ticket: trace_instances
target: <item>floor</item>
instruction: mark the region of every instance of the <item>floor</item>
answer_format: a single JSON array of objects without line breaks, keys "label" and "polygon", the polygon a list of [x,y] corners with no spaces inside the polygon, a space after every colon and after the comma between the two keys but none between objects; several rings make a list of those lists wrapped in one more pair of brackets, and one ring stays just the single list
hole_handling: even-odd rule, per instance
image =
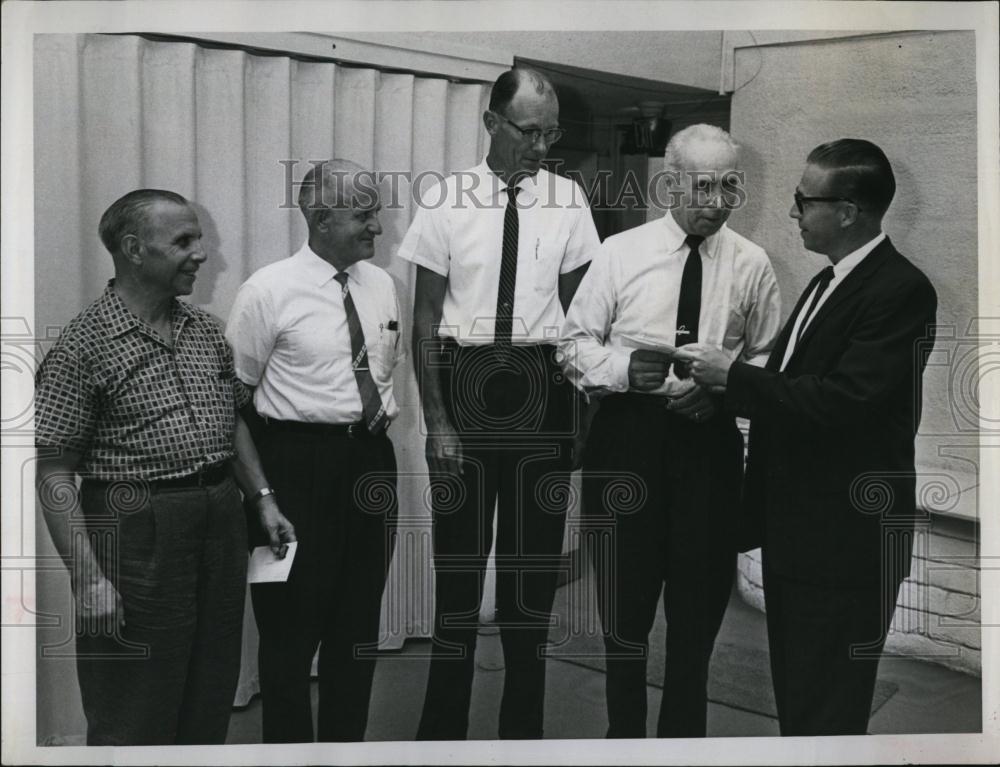
[{"label": "floor", "polygon": [[[767,687],[765,616],[743,602],[734,590],[717,643],[713,661],[707,734],[711,737],[777,736],[778,729]],[[871,734],[960,733],[981,731],[981,698],[980,679],[917,660],[889,656],[881,661],[876,707],[868,728]],[[545,739],[603,738],[607,725],[604,703],[604,677],[598,657],[574,651],[571,659],[557,647],[547,667]],[[378,663],[373,690],[367,741],[411,741],[416,731],[426,682],[429,642],[409,641],[401,651],[383,654]],[[487,625],[481,629],[477,650],[477,667],[470,714],[469,739],[495,739],[497,711],[503,680],[503,664],[498,630]],[[573,645],[574,649],[600,647],[591,617],[570,625],[569,620],[580,612],[568,610],[581,584],[560,588],[555,610],[560,626],[573,625],[575,632],[589,634],[584,642]],[[260,743],[260,699],[256,698],[232,716],[227,743]],[[648,732],[654,732],[661,690],[650,683]],[[658,651],[655,636],[665,631],[661,615],[651,643],[651,655]],[[313,683],[314,709],[316,689]]]}]

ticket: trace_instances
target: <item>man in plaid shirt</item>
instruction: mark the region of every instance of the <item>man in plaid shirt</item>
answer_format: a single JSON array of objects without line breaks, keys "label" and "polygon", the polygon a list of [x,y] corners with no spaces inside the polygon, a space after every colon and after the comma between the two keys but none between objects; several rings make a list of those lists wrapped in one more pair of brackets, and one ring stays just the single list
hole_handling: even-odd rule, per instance
[{"label": "man in plaid shirt", "polygon": [[53,542],[69,569],[76,610],[77,667],[90,745],[224,743],[239,670],[247,558],[246,525],[238,487],[255,502],[274,551],[295,538],[264,478],[249,432],[238,412],[250,397],[234,373],[231,351],[213,317],[175,297],[191,294],[198,269],[206,261],[198,218],[182,196],[167,191],[144,189],[130,192],[110,206],[101,219],[98,233],[114,259],[115,273],[103,295],[66,327],[38,370],[36,386],[37,493]]}]

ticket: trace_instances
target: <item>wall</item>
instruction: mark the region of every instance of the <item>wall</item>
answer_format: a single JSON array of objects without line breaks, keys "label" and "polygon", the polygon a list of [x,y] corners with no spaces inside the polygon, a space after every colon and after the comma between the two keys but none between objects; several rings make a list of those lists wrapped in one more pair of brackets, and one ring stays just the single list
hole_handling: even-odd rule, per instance
[{"label": "wall", "polygon": [[[746,208],[733,214],[731,226],[767,248],[777,274],[786,317],[808,280],[825,265],[825,258],[805,251],[788,211],[809,150],[822,142],[845,136],[869,138],[882,146],[893,165],[899,190],[883,225],[895,245],[927,274],[939,292],[938,322],[943,325],[925,377],[923,419],[916,444],[923,507],[944,515],[932,529],[953,563],[967,569],[976,552],[978,425],[975,340],[964,337],[977,315],[978,278],[975,33],[958,31],[891,34],[736,48],[731,133],[743,144],[749,196]],[[959,589],[945,586],[931,598],[915,597],[914,605],[924,605],[926,614],[910,634],[925,635],[928,623],[952,623],[953,603],[978,598],[978,579],[964,571]],[[950,638],[968,670],[978,669],[978,630],[966,627]],[[744,556],[741,567],[750,599],[754,564]]]}]

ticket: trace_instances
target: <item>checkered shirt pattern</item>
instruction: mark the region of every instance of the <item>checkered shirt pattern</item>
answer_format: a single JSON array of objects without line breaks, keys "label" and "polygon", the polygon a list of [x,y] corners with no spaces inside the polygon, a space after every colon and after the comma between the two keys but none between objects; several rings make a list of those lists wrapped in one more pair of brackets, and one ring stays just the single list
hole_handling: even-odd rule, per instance
[{"label": "checkered shirt pattern", "polygon": [[207,312],[175,300],[172,317],[173,349],[166,345],[151,326],[131,313],[113,289],[113,279],[103,295],[65,328],[37,371],[35,398],[36,446],[74,450],[82,455],[79,474],[97,480],[139,479],[152,480],[179,478],[232,457],[236,410],[249,403],[250,393],[235,375],[231,350],[215,320]]}]

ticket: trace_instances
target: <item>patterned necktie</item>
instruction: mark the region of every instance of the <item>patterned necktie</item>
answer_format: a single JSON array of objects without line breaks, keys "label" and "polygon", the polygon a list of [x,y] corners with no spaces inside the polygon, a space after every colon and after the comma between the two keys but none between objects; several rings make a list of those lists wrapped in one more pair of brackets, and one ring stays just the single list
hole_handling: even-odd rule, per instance
[{"label": "patterned necktie", "polygon": [[[699,248],[705,238],[697,235],[688,235],[684,243],[690,248],[683,271],[677,310],[675,345],[679,347],[685,344],[697,342],[698,338],[702,281],[702,266]],[[687,378],[689,374],[688,366],[683,363],[674,363],[674,373],[677,378]]]},{"label": "patterned necktie", "polygon": [[502,246],[502,253],[496,311],[494,342],[497,346],[509,347],[512,343],[513,309],[515,294],[519,224],[516,200],[520,188],[508,186],[506,190],[508,198],[504,219]]},{"label": "patterned necktie", "polygon": [[822,296],[825,292],[834,276],[834,271],[832,266],[827,266],[820,274],[819,281],[812,299],[807,310],[802,317],[795,340],[796,345],[797,345]]},{"label": "patterned necktie", "polygon": [[382,434],[388,424],[388,418],[377,387],[371,374],[365,340],[359,317],[347,284],[349,275],[342,270],[335,275],[335,280],[341,284],[343,301],[349,329],[352,354],[352,366],[361,396],[364,420],[369,432],[374,435]]}]

